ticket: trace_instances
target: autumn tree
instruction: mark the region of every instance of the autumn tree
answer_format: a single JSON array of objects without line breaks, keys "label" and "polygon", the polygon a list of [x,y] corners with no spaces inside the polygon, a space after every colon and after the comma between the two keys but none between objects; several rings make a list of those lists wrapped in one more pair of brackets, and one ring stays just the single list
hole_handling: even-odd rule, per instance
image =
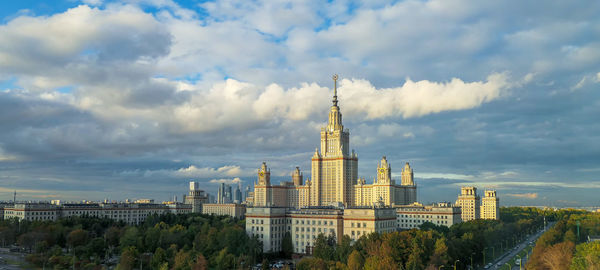
[{"label": "autumn tree", "polygon": [[567,242],[562,242],[554,245],[545,250],[547,251],[542,255],[541,260],[545,266],[549,269],[553,270],[557,270],[568,269],[571,263],[571,260],[573,256],[574,243],[569,241]]},{"label": "autumn tree", "polygon": [[352,270],[358,270],[363,269],[364,263],[364,258],[361,253],[356,250],[353,250],[348,257],[348,262],[347,264],[349,269]]},{"label": "autumn tree", "polygon": [[202,254],[198,254],[194,263],[192,264],[191,269],[194,270],[204,270],[208,269],[208,264],[206,259]]},{"label": "autumn tree", "polygon": [[570,269],[575,270],[600,270],[600,242],[596,241],[593,242],[580,244],[576,246],[576,251],[573,257],[571,264]]},{"label": "autumn tree", "polygon": [[124,247],[118,266],[117,264],[117,269],[120,270],[130,270],[134,268],[138,252],[135,246],[130,246],[125,248]]}]

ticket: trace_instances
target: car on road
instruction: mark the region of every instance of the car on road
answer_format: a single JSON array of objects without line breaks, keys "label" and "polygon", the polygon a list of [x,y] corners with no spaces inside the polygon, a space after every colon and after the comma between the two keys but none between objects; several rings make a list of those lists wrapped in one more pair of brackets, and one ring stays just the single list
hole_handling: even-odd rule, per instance
[{"label": "car on road", "polygon": [[484,265],[484,269],[488,269],[494,265],[492,263],[488,263],[485,267]]},{"label": "car on road", "polygon": [[521,263],[521,259],[519,258],[518,258],[515,260],[515,264],[518,265],[522,264]]}]

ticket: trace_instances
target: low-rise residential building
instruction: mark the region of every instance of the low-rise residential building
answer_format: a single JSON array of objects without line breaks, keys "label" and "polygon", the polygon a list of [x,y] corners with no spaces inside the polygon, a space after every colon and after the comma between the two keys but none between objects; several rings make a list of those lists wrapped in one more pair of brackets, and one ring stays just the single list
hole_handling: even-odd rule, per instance
[{"label": "low-rise residential building", "polygon": [[430,222],[434,224],[449,227],[455,224],[462,222],[461,213],[461,208],[457,206],[454,206],[449,203],[441,203],[425,206],[419,203],[415,203],[410,205],[396,207],[396,215],[397,227],[401,229],[408,229],[417,228],[425,222]]},{"label": "low-rise residential building", "polygon": [[16,218],[20,220],[37,221],[56,221],[59,217],[59,208],[54,205],[46,203],[16,203],[11,206],[6,206],[4,213],[4,218],[7,219]]},{"label": "low-rise residential building", "polygon": [[128,224],[139,224],[145,221],[148,216],[155,215],[159,215],[167,213],[182,214],[191,213],[191,205],[178,203],[170,204],[142,203],[61,203],[60,205],[45,203],[16,203],[5,207],[4,212],[4,219],[16,218],[20,220],[39,221],[55,221],[60,218],[64,218],[82,216],[113,219],[111,220],[121,221]]},{"label": "low-rise residential building", "polygon": [[202,213],[210,215],[222,215],[231,216],[236,218],[243,219],[246,213],[246,206],[242,204],[229,203],[231,204],[202,204]]}]

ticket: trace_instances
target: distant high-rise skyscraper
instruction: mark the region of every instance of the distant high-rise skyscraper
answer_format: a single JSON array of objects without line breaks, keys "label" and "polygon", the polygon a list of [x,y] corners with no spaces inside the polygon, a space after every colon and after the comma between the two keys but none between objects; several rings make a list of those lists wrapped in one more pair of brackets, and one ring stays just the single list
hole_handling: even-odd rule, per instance
[{"label": "distant high-rise skyscraper", "polygon": [[233,198],[233,202],[236,203],[241,203],[242,201],[242,193],[239,185],[238,185],[235,190]]},{"label": "distant high-rise skyscraper", "polygon": [[217,203],[222,204],[230,203],[234,201],[233,200],[232,187],[231,186],[224,183],[221,183],[218,190],[217,197]]}]

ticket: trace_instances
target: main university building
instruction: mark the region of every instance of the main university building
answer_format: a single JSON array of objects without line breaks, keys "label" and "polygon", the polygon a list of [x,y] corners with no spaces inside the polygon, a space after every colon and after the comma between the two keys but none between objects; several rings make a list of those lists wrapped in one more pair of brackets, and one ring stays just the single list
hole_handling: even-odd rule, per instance
[{"label": "main university building", "polygon": [[263,242],[263,252],[281,252],[284,235],[290,233],[295,253],[311,253],[316,238],[319,234],[332,235],[338,239],[347,234],[353,241],[371,232],[389,232],[404,228],[408,229],[417,227],[424,222],[431,222],[438,225],[449,226],[461,222],[461,208],[446,204],[438,204],[431,206],[424,206],[417,203],[417,188],[413,179],[413,171],[407,161],[401,172],[401,180],[398,185],[391,177],[392,168],[385,156],[379,162],[373,184],[367,184],[364,178],[358,178],[358,157],[354,150],[350,151],[349,130],[344,128],[340,109],[337,98],[337,76],[334,76],[334,90],[333,103],[330,109],[327,125],[321,129],[320,150],[316,148],[311,160],[311,179],[303,180],[303,175],[298,166],[292,174],[291,181],[275,185],[270,183],[270,170],[264,161],[258,170],[258,180],[254,186],[253,197],[247,199],[248,205],[246,212],[246,231]]}]

